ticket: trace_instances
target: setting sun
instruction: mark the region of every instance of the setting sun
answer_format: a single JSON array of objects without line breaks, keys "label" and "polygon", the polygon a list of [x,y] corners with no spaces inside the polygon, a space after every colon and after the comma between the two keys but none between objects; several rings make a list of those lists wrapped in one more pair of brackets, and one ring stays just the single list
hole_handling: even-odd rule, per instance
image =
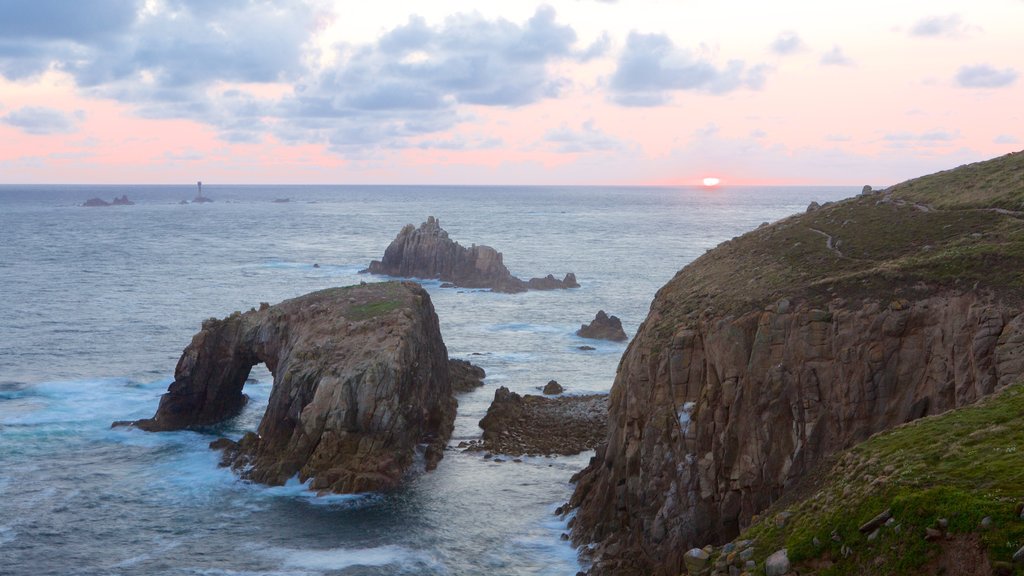
[{"label": "setting sun", "polygon": [[720,179],[716,177],[707,177],[703,179],[703,185],[707,187],[712,187],[716,186],[720,183]]}]

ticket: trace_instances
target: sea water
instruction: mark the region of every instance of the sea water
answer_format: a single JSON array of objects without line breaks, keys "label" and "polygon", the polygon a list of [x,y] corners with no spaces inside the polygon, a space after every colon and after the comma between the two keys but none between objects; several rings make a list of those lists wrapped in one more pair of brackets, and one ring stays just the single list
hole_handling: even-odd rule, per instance
[{"label": "sea water", "polygon": [[[437,281],[426,281],[450,356],[471,360],[488,371],[484,387],[461,396],[452,445],[481,436],[477,425],[499,385],[525,395],[555,379],[572,395],[609,391],[624,344],[580,339],[573,332],[602,309],[621,318],[628,334],[635,334],[657,290],[687,263],[724,240],[804,209],[810,201],[825,202],[854,194],[854,188],[761,188],[222,186],[203,187],[212,204],[178,204],[195,193],[187,186],[0,186],[0,535],[0,575],[256,575],[573,575],[582,567],[572,546],[560,538],[567,528],[552,512],[571,495],[570,477],[593,455],[524,458],[522,463],[487,461],[479,454],[448,450],[436,471],[416,476],[401,489],[390,493],[317,497],[296,481],[277,488],[240,481],[207,446],[220,435],[236,438],[258,426],[273,382],[265,367],[256,367],[244,390],[252,399],[242,414],[212,430],[153,433],[109,426],[112,421],[150,417],[171,380],[177,358],[204,320],[334,286],[384,279],[357,273],[381,254],[403,225],[436,216],[454,241],[495,246],[514,275],[524,278],[575,271],[580,289],[505,295],[476,290],[442,289]],[[111,199],[124,193],[137,205],[87,209],[79,205],[92,196]]]}]

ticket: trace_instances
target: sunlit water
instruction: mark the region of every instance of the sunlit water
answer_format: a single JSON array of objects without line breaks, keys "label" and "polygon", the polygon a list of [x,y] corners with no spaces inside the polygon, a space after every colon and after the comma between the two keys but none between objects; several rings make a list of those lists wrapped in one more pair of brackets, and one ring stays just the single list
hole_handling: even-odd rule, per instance
[{"label": "sunlit water", "polygon": [[[220,435],[235,437],[257,426],[270,393],[271,377],[261,366],[245,389],[252,399],[243,415],[209,432],[150,433],[109,427],[111,421],[150,416],[170,381],[177,358],[203,320],[328,287],[378,280],[357,273],[382,252],[402,226],[436,215],[455,241],[496,246],[513,273],[523,278],[575,271],[581,289],[509,295],[448,289],[427,281],[450,355],[470,359],[487,370],[486,387],[461,397],[453,444],[479,436],[478,423],[499,385],[526,394],[554,378],[572,394],[608,391],[624,344],[584,341],[572,333],[600,309],[619,316],[632,336],[656,291],[685,264],[726,238],[802,210],[812,200],[822,202],[853,194],[850,188],[755,188],[729,189],[492,187],[206,187],[213,204],[177,205],[194,194],[190,187],[0,187],[0,573],[16,575],[72,574],[491,575],[574,575],[580,568],[575,549],[559,538],[566,528],[551,512],[571,495],[570,476],[587,462],[591,454],[500,463],[450,449],[436,471],[419,476],[395,493],[318,498],[296,483],[274,488],[246,483],[220,467],[208,443]],[[126,193],[137,206],[84,209],[77,205],[92,196],[111,197]]]}]

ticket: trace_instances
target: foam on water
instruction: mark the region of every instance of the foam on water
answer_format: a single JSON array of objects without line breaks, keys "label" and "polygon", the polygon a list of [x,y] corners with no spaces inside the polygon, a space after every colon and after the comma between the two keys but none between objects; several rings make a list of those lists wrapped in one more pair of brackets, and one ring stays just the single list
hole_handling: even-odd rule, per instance
[{"label": "foam on water", "polygon": [[305,569],[328,572],[332,572],[352,567],[390,567],[389,573],[420,573],[424,570],[442,574],[447,572],[442,564],[432,555],[424,551],[418,551],[395,545],[386,545],[372,548],[339,548],[316,550],[309,549],[277,548],[262,550],[261,553],[280,561],[284,567]]}]

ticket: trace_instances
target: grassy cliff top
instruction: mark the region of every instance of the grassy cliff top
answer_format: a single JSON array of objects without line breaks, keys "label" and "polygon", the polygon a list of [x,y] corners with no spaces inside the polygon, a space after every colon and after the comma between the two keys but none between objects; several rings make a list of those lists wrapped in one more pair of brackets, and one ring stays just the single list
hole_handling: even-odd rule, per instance
[{"label": "grassy cliff top", "polygon": [[878,192],[864,194],[776,222],[723,243],[681,270],[660,292],[652,307],[664,328],[690,323],[703,312],[719,315],[745,313],[784,298],[809,300],[813,306],[823,306],[834,297],[888,301],[901,298],[912,299],[948,289],[985,289],[1007,298],[1019,298],[1024,289],[1024,151],[911,180]]},{"label": "grassy cliff top", "polygon": [[[1024,520],[1019,511],[1024,499],[1024,428],[1020,424],[1024,415],[1024,382],[971,406],[915,421],[876,436],[842,454],[805,480],[805,484],[760,516],[739,538],[754,541],[755,559],[761,566],[765,557],[783,547],[801,574],[963,574],[1024,573],[1024,566],[1011,564],[1011,558],[1024,544]],[[893,519],[879,528],[860,531],[860,527],[888,509]],[[935,531],[929,539],[927,529]],[[957,564],[966,558],[968,565]]]}]

